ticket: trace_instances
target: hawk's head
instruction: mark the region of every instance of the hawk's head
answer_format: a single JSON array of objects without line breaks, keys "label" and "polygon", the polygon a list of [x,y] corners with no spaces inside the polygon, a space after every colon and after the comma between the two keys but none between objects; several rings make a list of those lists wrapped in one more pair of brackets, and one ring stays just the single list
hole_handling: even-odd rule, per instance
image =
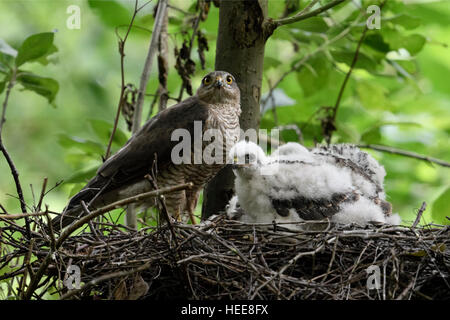
[{"label": "hawk's head", "polygon": [[225,103],[231,103],[235,104],[240,102],[240,91],[238,87],[234,77],[230,73],[223,71],[213,71],[205,76],[202,80],[201,85],[197,91],[197,95],[199,99],[203,101],[211,104],[218,103],[220,104]]}]

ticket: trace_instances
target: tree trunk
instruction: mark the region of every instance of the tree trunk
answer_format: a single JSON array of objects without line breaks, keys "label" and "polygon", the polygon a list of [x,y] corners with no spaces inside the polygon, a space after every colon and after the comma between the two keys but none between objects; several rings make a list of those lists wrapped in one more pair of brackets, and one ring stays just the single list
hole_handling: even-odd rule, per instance
[{"label": "tree trunk", "polygon": [[[240,119],[240,126],[244,131],[251,128],[255,129],[259,128],[259,114],[260,108],[259,103],[261,91],[265,41],[266,37],[263,31],[262,25],[267,12],[267,0],[245,0],[241,1],[229,0],[222,0],[220,4],[218,37],[217,39],[215,69],[230,72],[235,77],[241,92],[241,103],[242,113]],[[204,190],[203,197],[202,218],[204,219],[223,210],[234,192],[234,176],[229,165],[218,173],[207,185]]]}]

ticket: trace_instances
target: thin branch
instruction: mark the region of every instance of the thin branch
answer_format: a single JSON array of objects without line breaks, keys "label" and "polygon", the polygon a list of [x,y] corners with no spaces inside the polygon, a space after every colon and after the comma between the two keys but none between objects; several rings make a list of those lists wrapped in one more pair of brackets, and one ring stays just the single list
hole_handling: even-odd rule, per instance
[{"label": "thin branch", "polygon": [[304,20],[318,15],[338,5],[347,0],[335,0],[317,9],[310,12],[304,12],[310,9],[310,6],[309,8],[307,7],[295,15],[294,16],[280,19],[272,20],[267,27],[268,29],[269,27],[272,31],[274,30],[280,26],[290,24]]},{"label": "thin branch", "polygon": [[418,212],[415,220],[411,228],[415,228],[418,225],[425,210],[427,205],[425,201],[424,201],[421,206]]},{"label": "thin branch", "polygon": [[0,136],[1,136],[3,125],[6,121],[6,111],[9,98],[11,91],[15,84],[16,73],[13,70],[13,73],[11,79],[8,83],[7,89],[5,93],[5,99],[2,106],[2,114],[0,120]]},{"label": "thin branch", "polygon": [[351,63],[350,68],[345,77],[340,89],[335,105],[333,109],[333,113],[331,119],[333,123],[336,119],[338,109],[347,83],[355,66],[359,56],[359,52],[364,39],[368,29],[367,25],[366,25],[361,36],[357,45],[355,53],[353,59]]},{"label": "thin branch", "polygon": [[118,48],[120,56],[121,81],[121,89],[120,94],[119,101],[113,127],[108,144],[106,152],[104,157],[104,161],[109,158],[111,151],[112,142],[116,131],[117,130],[118,122],[120,115],[125,99],[125,88],[126,90],[125,84],[124,59],[125,55],[124,50],[126,41],[130,32],[136,16],[138,12],[138,0],[135,0],[135,9],[126,33],[123,39],[118,35],[117,28],[116,33],[119,39]]},{"label": "thin branch", "polygon": [[46,187],[47,185],[48,179],[49,178],[45,177],[43,183],[40,196],[39,199],[36,209],[36,211],[40,211],[41,209],[42,202],[44,197],[46,193]]},{"label": "thin branch", "polygon": [[417,159],[437,164],[444,167],[450,167],[450,163],[444,160],[439,159],[419,154],[409,151],[391,147],[381,145],[369,144],[358,144],[357,146],[360,148],[372,149],[373,150],[390,153]]},{"label": "thin branch", "polygon": [[[16,188],[17,193],[19,200],[22,213],[26,213],[27,211],[26,204],[24,198],[22,189],[19,178],[19,174],[16,168],[12,159],[6,149],[3,143],[2,136],[3,125],[6,120],[5,116],[10,94],[12,89],[16,82],[17,69],[13,68],[11,78],[9,81],[5,95],[5,99],[2,106],[2,114],[0,120],[0,150],[3,154],[7,162],[14,180]],[[26,228],[28,237],[31,238],[30,225],[29,221],[27,217],[25,217]]]},{"label": "thin branch", "polygon": [[[165,219],[166,220],[172,235],[173,240],[177,249],[178,245],[179,247],[176,235],[174,230],[173,227],[170,216],[169,216],[164,196],[160,195],[158,198],[158,200],[161,206],[161,210]],[[158,188],[157,184],[156,183],[156,179],[149,174],[148,174],[143,177],[148,180],[152,187],[153,188],[157,190]]]},{"label": "thin branch", "polygon": [[[189,42],[188,53],[187,52],[188,60],[191,56],[191,53],[194,41],[197,34],[197,32],[201,18],[202,14],[203,14],[202,10],[204,9],[200,8],[199,9],[200,11],[195,19],[195,21],[193,25],[192,34]],[[181,86],[180,91],[178,96],[177,101],[180,102],[182,98],[184,90],[186,87],[184,81],[183,82]]]},{"label": "thin branch", "polygon": [[163,20],[159,37],[158,46],[158,60],[159,82],[159,86],[157,91],[159,98],[159,106],[158,110],[159,112],[167,108],[168,95],[167,82],[169,66],[168,63],[169,59],[168,46],[168,10],[166,10]]},{"label": "thin branch", "polygon": [[158,48],[158,41],[166,10],[167,10],[167,0],[159,0],[157,11],[152,34],[150,44],[141,77],[137,100],[134,112],[132,131],[133,134],[137,132],[141,127],[142,113],[142,109],[147,85],[149,78],[154,56]]},{"label": "thin branch", "polygon": [[40,216],[46,215],[46,212],[36,212],[34,213],[16,214],[0,214],[0,218],[2,219],[11,220],[15,220],[29,217]]}]

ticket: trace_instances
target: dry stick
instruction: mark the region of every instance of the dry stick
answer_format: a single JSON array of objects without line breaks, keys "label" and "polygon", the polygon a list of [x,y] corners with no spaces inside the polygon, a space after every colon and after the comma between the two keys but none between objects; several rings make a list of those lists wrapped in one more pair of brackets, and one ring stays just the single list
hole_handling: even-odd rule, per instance
[{"label": "dry stick", "polygon": [[161,28],[167,7],[167,0],[159,0],[157,12],[155,20],[152,34],[147,56],[144,65],[143,71],[141,76],[139,90],[133,117],[132,134],[136,133],[140,129],[142,116],[142,109],[147,85],[149,78],[154,56],[158,48],[158,41]]},{"label": "dry stick", "polygon": [[[16,70],[14,68],[10,79],[8,85],[5,95],[5,99],[2,106],[2,114],[0,120],[0,149],[4,156],[8,164],[16,186],[16,190],[19,198],[22,213],[26,213],[27,211],[22,189],[19,178],[19,174],[12,160],[3,143],[2,134],[3,126],[6,120],[6,111],[9,98],[11,91],[15,84],[16,80]],[[28,238],[31,238],[30,225],[29,221],[27,217],[25,217],[25,221],[27,234]]]},{"label": "dry stick", "polygon": [[[190,58],[193,45],[195,37],[197,33],[197,29],[198,29],[201,18],[202,13],[202,9],[200,7],[200,11],[196,19],[193,27],[192,34],[189,45],[188,50],[188,58]],[[178,102],[180,102],[182,98],[185,87],[184,80],[183,82],[180,89],[179,95],[177,99]]]},{"label": "dry stick", "polygon": [[[49,226],[50,242],[51,245],[50,246],[52,251],[56,251],[55,243],[56,244],[55,236],[52,223],[51,224],[51,219],[49,215],[47,210],[45,213],[47,219],[47,223]],[[48,210],[48,207],[47,208]]]},{"label": "dry stick", "polygon": [[[98,241],[102,241],[101,240],[97,232],[97,231],[92,222],[92,220],[91,219],[88,223],[92,233],[93,233],[95,237]],[[86,215],[87,215],[91,214],[90,209],[89,211],[88,207],[84,201],[82,199],[81,204],[82,208]]]},{"label": "dry stick", "polygon": [[33,212],[35,213],[17,214],[0,214],[0,218],[2,219],[11,220],[15,220],[30,217],[37,216],[41,216],[46,215],[46,212]]},{"label": "dry stick", "polygon": [[411,228],[415,228],[417,226],[421,219],[422,215],[425,210],[427,205],[425,201],[424,200],[419,210],[418,211],[416,218]]},{"label": "dry stick", "polygon": [[[178,243],[176,235],[171,222],[170,216],[169,216],[167,208],[163,194],[158,197],[158,200],[161,206],[161,209],[163,212],[164,217],[166,220],[173,238],[174,244],[175,242],[175,247],[178,248]],[[144,176],[150,183],[154,189],[158,189],[158,187],[155,180],[150,174],[148,174]]]},{"label": "dry stick", "polygon": [[274,28],[271,30],[273,30],[280,26],[293,23],[307,19],[318,15],[345,1],[346,0],[335,0],[319,8],[308,13],[304,13],[311,8],[309,6],[305,8],[300,12],[294,16],[275,20],[268,22],[270,26],[269,28]]},{"label": "dry stick", "polygon": [[158,88],[159,102],[159,106],[158,111],[160,112],[167,108],[168,94],[167,84],[168,70],[169,53],[168,42],[168,10],[166,10],[163,20],[159,37],[158,46],[158,52],[159,50],[158,59],[159,81],[160,83]]},{"label": "dry stick", "polygon": [[358,144],[357,146],[360,148],[364,148],[371,149],[383,152],[400,155],[426,161],[428,162],[437,164],[444,167],[450,167],[450,163],[443,160],[419,154],[409,151],[391,147],[381,145],[369,144]]},{"label": "dry stick", "polygon": [[21,297],[23,297],[25,291],[24,291],[26,283],[26,279],[28,275],[29,272],[31,277],[32,275],[33,277],[32,270],[30,267],[30,261],[32,253],[32,250],[35,242],[35,238],[31,238],[29,248],[25,257],[23,265],[24,269],[21,285],[20,283],[20,293]]},{"label": "dry stick", "polygon": [[136,0],[135,5],[134,12],[124,38],[121,39],[116,30],[116,34],[119,38],[118,48],[120,56],[121,81],[121,88],[119,102],[114,122],[113,129],[111,133],[106,152],[104,158],[104,160],[108,159],[110,155],[112,143],[118,125],[118,121],[120,116],[121,110],[125,100],[125,86],[124,63],[124,59],[125,55],[124,50],[126,41],[130,32],[136,16],[138,12],[142,7],[138,9],[137,7],[138,3],[138,0]]},{"label": "dry stick", "polygon": [[36,210],[36,211],[40,211],[41,209],[42,202],[45,195],[46,188],[48,180],[47,176],[46,178],[45,176],[42,187],[41,192],[38,203]]},{"label": "dry stick", "polygon": [[[157,197],[160,195],[193,187],[193,183],[185,183],[187,184],[182,184],[171,187],[161,189],[139,194],[135,196],[117,201],[99,209],[92,211],[90,215],[82,217],[63,231],[55,244],[55,250],[59,249],[62,244],[73,232],[84,224],[98,216],[109,211],[128,204],[137,202],[150,197]],[[48,266],[55,251],[50,250],[44,259],[35,275],[31,281],[24,299],[29,300]]]},{"label": "dry stick", "polygon": [[89,288],[97,284],[114,278],[123,277],[148,269],[152,264],[148,262],[143,265],[139,267],[135,268],[131,270],[111,273],[111,274],[104,275],[90,281],[82,287],[82,288],[70,291],[62,296],[60,300],[64,300],[69,298],[76,294]]}]

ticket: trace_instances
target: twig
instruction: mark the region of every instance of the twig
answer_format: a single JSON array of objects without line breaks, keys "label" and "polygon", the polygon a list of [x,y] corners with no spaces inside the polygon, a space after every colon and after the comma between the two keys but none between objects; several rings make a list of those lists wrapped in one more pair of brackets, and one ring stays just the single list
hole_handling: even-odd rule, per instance
[{"label": "twig", "polygon": [[133,119],[132,132],[134,134],[140,129],[142,117],[142,109],[147,85],[149,78],[154,56],[158,48],[158,42],[165,13],[167,9],[167,0],[159,0],[157,11],[152,34],[150,44],[144,66],[141,76],[140,83]]},{"label": "twig", "polygon": [[[161,210],[171,232],[173,240],[175,244],[175,247],[179,247],[176,235],[174,230],[173,227],[170,216],[169,216],[167,208],[164,197],[165,196],[161,195],[159,197],[158,195],[158,200],[161,206]],[[158,187],[155,180],[151,175],[148,174],[143,177],[145,178],[149,181],[153,188],[157,190],[159,188]]]},{"label": "twig", "polygon": [[[92,233],[93,233],[96,238],[96,239],[100,241],[100,239],[96,229],[93,225],[92,221],[91,219],[88,223]],[[86,215],[87,215],[91,214],[90,209],[89,211],[88,207],[84,201],[82,199],[81,204],[82,208]]]},{"label": "twig", "polygon": [[43,183],[40,196],[37,207],[36,208],[37,211],[40,211],[43,199],[46,193],[46,188],[48,180],[47,176],[46,178],[45,176]]},{"label": "twig", "polygon": [[116,34],[119,39],[118,48],[120,56],[121,81],[121,88],[117,110],[112,131],[110,137],[105,155],[104,160],[108,159],[110,155],[112,143],[115,133],[117,129],[119,117],[125,100],[125,88],[126,90],[125,81],[124,62],[125,52],[124,50],[126,41],[132,28],[135,18],[137,14],[143,7],[147,5],[150,1],[145,3],[145,4],[138,8],[138,0],[135,0],[135,6],[133,14],[131,20],[124,38],[122,39],[119,35],[116,28]]},{"label": "twig", "polygon": [[36,216],[41,216],[46,215],[46,212],[34,212],[34,213],[16,214],[0,214],[0,218],[8,220],[14,220],[19,219]]},{"label": "twig", "polygon": [[426,161],[428,162],[437,164],[444,167],[450,167],[450,163],[446,161],[439,159],[419,154],[413,152],[392,147],[380,145],[370,144],[358,144],[357,146],[360,148],[364,148],[376,150],[378,151],[390,153],[417,159]]},{"label": "twig", "polygon": [[[14,86],[16,82],[17,70],[14,68],[10,79],[8,83],[7,89],[5,95],[5,99],[2,106],[2,114],[0,120],[0,149],[4,156],[7,162],[14,180],[22,212],[22,213],[26,213],[27,211],[22,189],[19,178],[19,174],[14,164],[12,159],[6,149],[3,143],[2,134],[3,126],[6,120],[6,111],[11,91]],[[27,233],[28,238],[31,238],[30,224],[28,218],[29,217],[25,217],[25,221]]]},{"label": "twig", "polygon": [[6,121],[6,111],[9,98],[11,91],[15,84],[16,78],[16,73],[14,68],[11,77],[11,79],[9,80],[7,88],[5,94],[5,98],[2,107],[2,112],[0,120],[0,138],[2,132],[3,126]]},{"label": "twig", "polygon": [[421,219],[422,215],[425,210],[427,205],[425,201],[424,200],[419,210],[418,211],[416,218],[411,228],[415,228],[419,223]]},{"label": "twig", "polygon": [[[187,56],[188,56],[189,59],[191,57],[191,53],[193,46],[194,41],[197,34],[197,32],[201,18],[202,12],[202,8],[199,8],[200,11],[196,18],[193,26],[192,33],[189,44]],[[182,98],[184,90],[186,87],[184,81],[183,81],[181,85],[180,91],[178,96],[177,101],[180,102]]]},{"label": "twig", "polygon": [[366,25],[358,42],[354,56],[349,69],[345,76],[344,80],[340,88],[336,102],[334,106],[331,110],[331,115],[326,122],[327,124],[325,130],[325,138],[328,144],[330,144],[333,133],[336,129],[335,123],[338,110],[346,85],[357,62],[359,54],[360,49],[366,34],[368,30],[368,26]]},{"label": "twig", "polygon": [[317,9],[310,12],[305,12],[311,8],[309,6],[304,9],[298,13],[291,17],[283,18],[270,21],[270,20],[266,22],[266,27],[269,32],[274,30],[280,26],[290,24],[304,20],[318,15],[345,1],[346,0],[335,0]]},{"label": "twig", "polygon": [[55,236],[52,223],[51,222],[50,216],[48,214],[48,207],[47,210],[45,213],[47,219],[47,223],[49,227],[48,229],[49,229],[50,240],[51,248],[52,251],[56,251],[56,247],[55,246],[56,242],[55,240]]},{"label": "twig", "polygon": [[90,281],[81,288],[80,289],[72,290],[65,294],[61,297],[61,301],[69,298],[76,294],[104,281],[116,278],[123,277],[148,269],[148,268],[152,265],[148,262],[143,265],[139,267],[126,271],[116,272],[99,277]]},{"label": "twig", "polygon": [[158,111],[160,112],[167,108],[168,95],[167,82],[169,66],[168,63],[169,59],[168,54],[168,10],[165,10],[160,33],[158,41],[158,60],[159,82],[159,86],[157,91],[159,98],[159,106]]},{"label": "twig", "polygon": [[32,275],[32,270],[30,267],[30,261],[34,244],[35,244],[35,239],[31,238],[28,250],[23,263],[24,269],[22,280],[22,282],[20,286],[20,293],[22,298],[23,298],[25,291],[24,291],[26,283],[26,280],[29,272],[31,277]]}]

